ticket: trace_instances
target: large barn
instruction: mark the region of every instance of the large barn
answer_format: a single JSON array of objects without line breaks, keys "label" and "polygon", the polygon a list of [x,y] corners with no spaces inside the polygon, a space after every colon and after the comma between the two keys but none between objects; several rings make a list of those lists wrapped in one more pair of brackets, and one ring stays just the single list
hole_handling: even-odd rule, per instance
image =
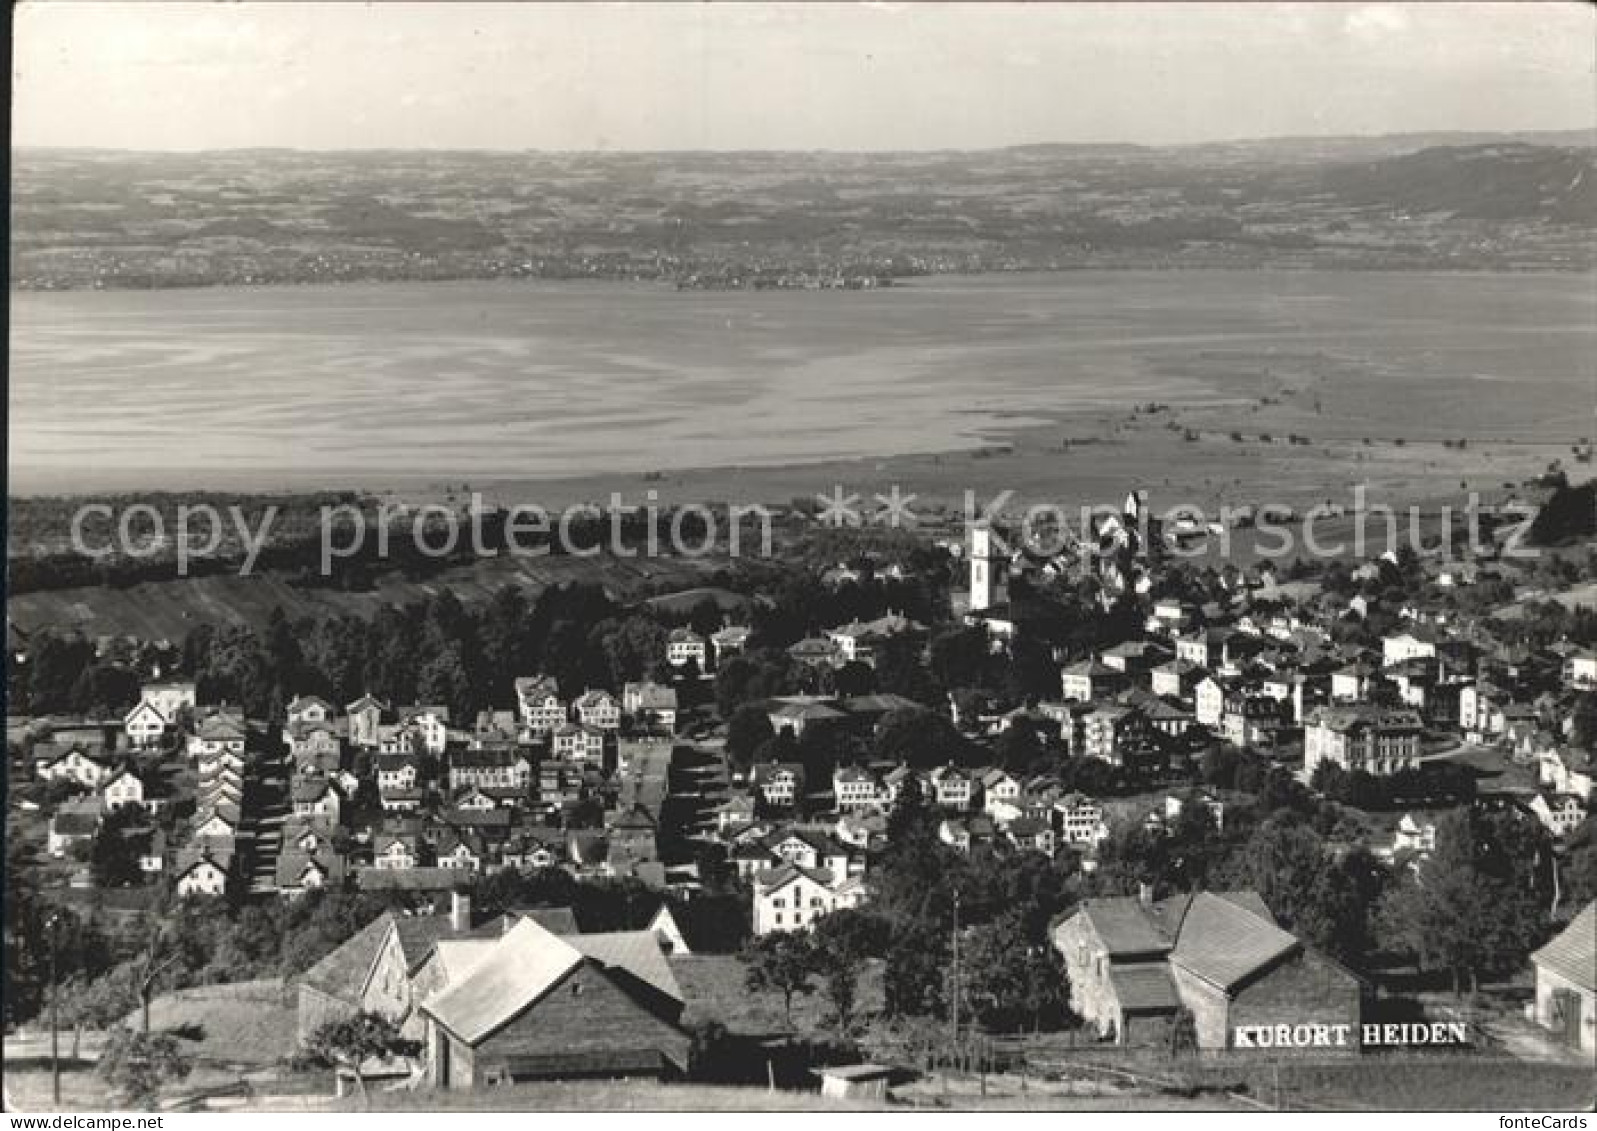
[{"label": "large barn", "polygon": [[1053,929],[1052,938],[1065,963],[1071,985],[1071,1007],[1101,1034],[1128,1045],[1166,1040],[1172,1021],[1184,1010],[1191,1015],[1196,1043],[1203,1050],[1234,1047],[1238,1029],[1274,1025],[1344,1027],[1356,1048],[1363,988],[1356,976],[1280,927],[1256,892],[1227,892],[1177,896],[1163,901],[1132,897],[1090,899]]},{"label": "large barn", "polygon": [[470,958],[465,969],[455,972],[446,988],[421,1003],[420,1012],[426,1023],[427,1074],[432,1086],[459,1089],[538,1078],[669,1076],[686,1072],[691,1038],[678,1026],[684,1000],[656,935],[649,931],[559,936],[525,919]]}]

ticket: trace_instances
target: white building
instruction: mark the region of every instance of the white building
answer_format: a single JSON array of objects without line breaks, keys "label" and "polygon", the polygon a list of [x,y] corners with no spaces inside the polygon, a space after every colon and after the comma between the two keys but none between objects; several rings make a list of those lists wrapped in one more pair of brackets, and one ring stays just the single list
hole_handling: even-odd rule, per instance
[{"label": "white building", "polygon": [[859,876],[840,881],[831,873],[790,864],[784,864],[756,876],[753,891],[753,932],[757,937],[780,931],[807,930],[820,918],[837,910],[856,907],[865,899],[865,886]]}]

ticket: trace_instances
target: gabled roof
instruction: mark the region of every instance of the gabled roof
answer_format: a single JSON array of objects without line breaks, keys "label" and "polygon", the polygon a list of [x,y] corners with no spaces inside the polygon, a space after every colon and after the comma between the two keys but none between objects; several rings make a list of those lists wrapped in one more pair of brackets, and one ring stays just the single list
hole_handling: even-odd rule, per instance
[{"label": "gabled roof", "polygon": [[540,999],[583,961],[583,955],[571,943],[528,920],[522,920],[502,937],[489,953],[483,954],[463,979],[450,985],[421,1007],[454,1035],[475,1046]]},{"label": "gabled roof", "polygon": [[358,1004],[365,981],[395,916],[390,912],[384,912],[371,922],[300,975],[297,982],[354,1005]]},{"label": "gabled roof", "polygon": [[1301,946],[1298,939],[1278,926],[1260,898],[1252,892],[1229,893],[1225,898],[1205,891],[1194,896],[1181,921],[1175,948],[1169,961],[1226,990]]},{"label": "gabled roof", "polygon": [[557,935],[574,935],[580,933],[578,924],[573,910],[569,907],[545,907],[541,908],[510,909],[506,916],[529,919],[545,929]]},{"label": "gabled roof", "polygon": [[564,939],[581,953],[608,968],[618,969],[678,1002],[682,1002],[684,997],[659,942],[659,938],[652,930],[570,935]]},{"label": "gabled roof", "polygon": [[1170,949],[1170,940],[1157,929],[1138,900],[1132,897],[1107,897],[1091,899],[1082,903],[1080,913],[1086,917],[1111,957],[1121,955],[1144,955],[1163,954]]},{"label": "gabled roof", "polygon": [[1544,968],[1589,991],[1597,989],[1597,900],[1586,906],[1563,931],[1530,956],[1537,968]]}]

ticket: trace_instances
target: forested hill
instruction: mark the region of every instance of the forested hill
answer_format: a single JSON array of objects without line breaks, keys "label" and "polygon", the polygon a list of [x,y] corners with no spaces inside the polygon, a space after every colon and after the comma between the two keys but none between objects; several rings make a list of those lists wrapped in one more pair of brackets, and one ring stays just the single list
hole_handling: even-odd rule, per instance
[{"label": "forested hill", "polygon": [[516,277],[656,279],[691,287],[866,285],[925,273],[1137,266],[1283,266],[1403,269],[1591,268],[1597,260],[1597,179],[1590,133],[1540,135],[1420,135],[1398,138],[1280,139],[1182,147],[1036,145],[989,151],[901,153],[607,153],[247,150],[191,154],[23,149],[13,155],[12,286],[37,289]]}]

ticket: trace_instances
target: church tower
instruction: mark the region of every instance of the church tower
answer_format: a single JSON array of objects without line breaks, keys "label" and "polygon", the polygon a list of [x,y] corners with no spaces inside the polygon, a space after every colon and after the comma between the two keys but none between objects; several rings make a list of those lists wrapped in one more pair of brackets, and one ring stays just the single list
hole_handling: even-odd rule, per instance
[{"label": "church tower", "polygon": [[995,548],[993,531],[986,523],[978,523],[971,528],[969,567],[969,597],[968,610],[972,612],[984,611],[1004,603],[1007,561]]}]

